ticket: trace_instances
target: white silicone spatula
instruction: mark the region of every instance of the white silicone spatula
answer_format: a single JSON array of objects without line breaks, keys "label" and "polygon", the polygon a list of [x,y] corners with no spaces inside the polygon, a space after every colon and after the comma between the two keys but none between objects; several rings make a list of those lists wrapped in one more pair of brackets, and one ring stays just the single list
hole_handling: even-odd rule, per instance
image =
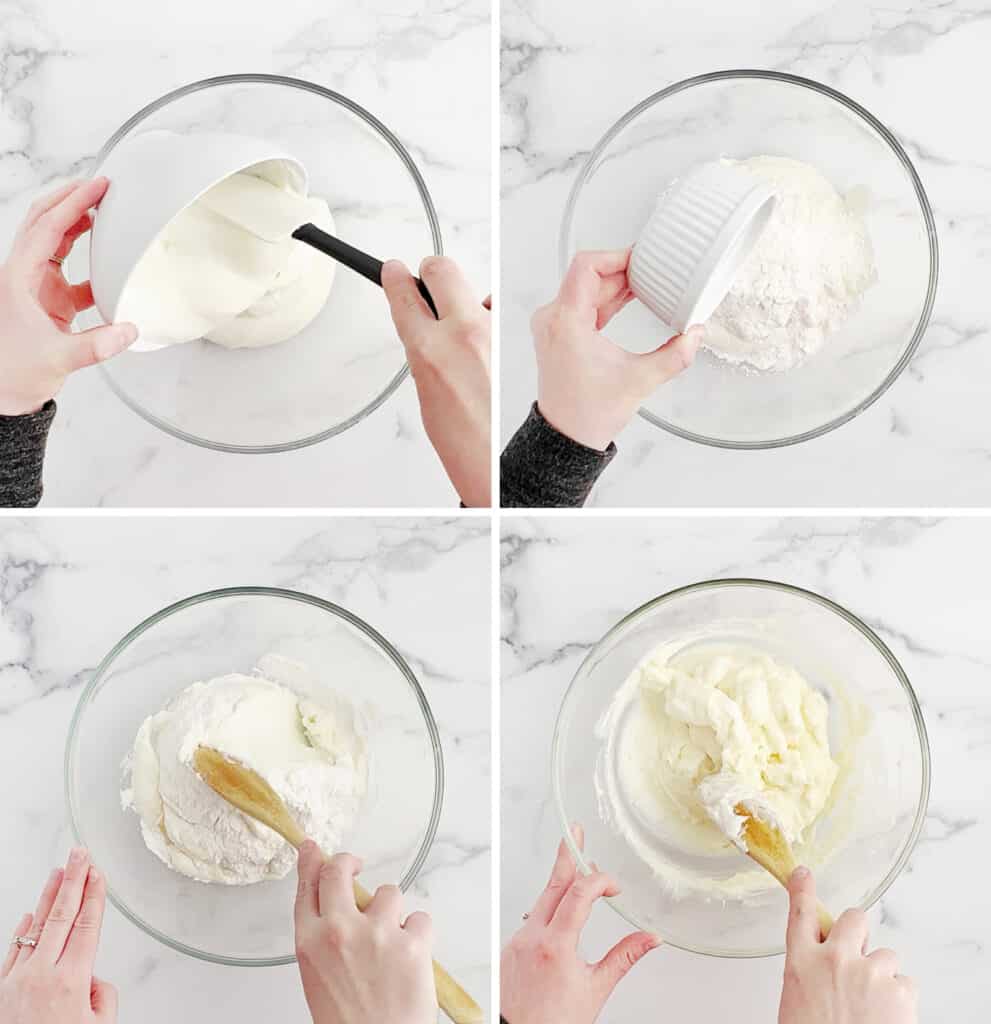
[{"label": "white silicone spatula", "polygon": [[[213,212],[267,242],[281,242],[291,237],[324,253],[381,287],[382,261],[346,243],[309,222],[309,211],[305,200],[256,176],[242,173],[230,176],[215,185],[200,197],[198,202]],[[421,279],[415,278],[418,290],[436,317],[437,311],[431,295]]]}]

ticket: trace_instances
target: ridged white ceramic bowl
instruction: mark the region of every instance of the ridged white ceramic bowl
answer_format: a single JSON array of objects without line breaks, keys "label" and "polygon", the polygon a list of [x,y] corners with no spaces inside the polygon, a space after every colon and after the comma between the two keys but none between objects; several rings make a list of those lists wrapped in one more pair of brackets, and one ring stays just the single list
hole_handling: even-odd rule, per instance
[{"label": "ridged white ceramic bowl", "polygon": [[[702,351],[692,367],[652,395],[639,411],[646,420],[679,436],[704,444],[737,449],[775,448],[815,438],[849,421],[873,404],[903,372],[923,338],[935,300],[938,272],[938,250],[934,217],[920,177],[893,132],[856,101],[821,83],[773,71],[738,70],[714,72],[678,82],[644,99],[612,125],[594,147],[576,179],[566,207],[560,235],[561,273],[578,250],[621,250],[636,242],[662,190],[698,166],[721,158],[744,159],[762,154],[787,157],[815,165],[843,197],[855,196],[871,240],[878,277],[849,321],[800,366],[782,373],[752,372]],[[609,325],[610,338],[630,351],[654,350],[671,332],[644,303],[632,302]]]},{"label": "ridged white ceramic bowl", "polygon": [[710,161],[695,168],[663,190],[631,253],[628,276],[632,292],[665,324],[679,334],[692,325],[705,323],[728,292],[736,276],[756,244],[774,209],[774,190],[745,171],[724,161]]}]

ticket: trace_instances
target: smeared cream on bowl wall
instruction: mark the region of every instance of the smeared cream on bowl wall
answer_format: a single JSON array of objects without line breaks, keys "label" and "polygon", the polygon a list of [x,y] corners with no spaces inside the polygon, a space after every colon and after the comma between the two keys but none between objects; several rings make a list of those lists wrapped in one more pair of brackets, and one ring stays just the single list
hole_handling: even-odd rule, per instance
[{"label": "smeared cream on bowl wall", "polygon": [[[117,307],[115,320],[135,322],[145,348],[158,348],[203,338],[229,348],[257,347],[280,343],[300,333],[320,312],[328,299],[337,266],[331,258],[290,237],[277,242],[267,241],[208,208],[201,196],[172,219],[147,249],[128,278]],[[303,197],[289,175],[278,176],[270,171],[276,160],[231,175],[221,183],[229,193],[245,176],[263,176],[275,186]],[[313,196],[304,198],[307,220],[331,234],[336,229],[327,201]]]},{"label": "smeared cream on bowl wall", "polygon": [[704,891],[717,898],[741,898],[767,890],[774,882],[731,849],[741,843],[742,820],[733,810],[737,804],[779,828],[795,849],[804,853],[819,816],[832,807],[838,780],[842,781],[842,755],[830,750],[828,703],[795,668],[754,647],[741,643],[662,644],[641,661],[617,692],[596,730],[603,743],[595,770],[601,815],[673,892]]}]

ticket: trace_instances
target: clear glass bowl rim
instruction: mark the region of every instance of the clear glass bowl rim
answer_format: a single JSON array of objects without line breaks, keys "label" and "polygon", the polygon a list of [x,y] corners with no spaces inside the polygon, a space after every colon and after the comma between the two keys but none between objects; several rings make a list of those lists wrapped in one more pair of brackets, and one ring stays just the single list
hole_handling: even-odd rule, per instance
[{"label": "clear glass bowl rim", "polygon": [[[343,94],[306,80],[280,75],[257,73],[244,73],[211,77],[193,82],[170,91],[142,108],[121,125],[101,148],[93,163],[92,173],[96,174],[108,154],[134,127],[173,101],[205,89],[234,84],[264,84],[286,86],[300,89],[328,99],[351,112],[373,129],[393,150],[405,167],[419,194],[429,226],[435,255],[443,255],[443,247],[439,221],[433,202],[421,173],[410,155],[397,136],[372,114]],[[155,414],[130,397],[116,382],[106,366],[101,366],[100,371],[111,390],[135,413],[173,437],[211,450],[242,454],[268,454],[290,451],[310,446],[340,434],[360,422],[380,406],[396,391],[408,374],[408,364],[404,362],[401,368],[378,396],[352,416],[334,426],[297,440],[263,445],[244,445],[213,441],[185,431]]]},{"label": "clear glass bowl rim", "polygon": [[914,189],[927,231],[930,262],[927,295],[913,334],[895,365],[873,391],[848,410],[818,427],[792,435],[768,440],[741,442],[699,434],[678,426],[641,407],[639,414],[647,421],[679,437],[709,446],[738,450],[762,450],[789,446],[819,437],[845,424],[863,412],[883,395],[908,365],[927,330],[935,301],[939,272],[938,238],[933,211],[920,178],[908,156],[894,134],[865,108],[839,91],[813,80],[783,72],[755,69],[729,69],[702,74],[682,80],[652,94],[626,112],[598,141],[584,162],[572,186],[565,208],[559,236],[559,266],[563,276],[570,260],[569,245],[573,219],[581,191],[598,161],[614,138],[643,112],[666,98],[696,86],[734,79],[754,79],[775,81],[805,88],[834,100],[865,121],[888,145],[904,169]]},{"label": "clear glass bowl rim", "polygon": [[[77,843],[86,845],[76,809],[72,781],[72,765],[80,724],[91,695],[119,655],[144,633],[165,619],[194,605],[231,597],[272,597],[291,600],[313,606],[347,622],[371,639],[392,662],[406,679],[423,715],[432,748],[434,768],[434,794],[430,817],[421,845],[412,863],[398,884],[403,893],[412,885],[428,855],[438,829],[444,795],[445,781],[442,746],[437,725],[419,681],[401,654],[376,630],[353,613],[332,602],[293,590],[266,586],[238,586],[202,592],[173,603],[150,616],[129,631],[103,658],[79,698],[70,723],[64,758],[64,783],[70,824]],[[175,940],[154,928],[131,910],[116,894],[108,878],[108,896],[113,905],[128,919],[145,932],[172,949],[211,963],[250,967],[287,965],[295,962],[295,955],[264,958],[234,958],[205,952]]]},{"label": "clear glass bowl rim", "polygon": [[[626,615],[608,630],[592,647],[577,670],[562,701],[555,724],[551,756],[551,771],[554,799],[562,834],[573,857],[584,874],[593,870],[571,835],[571,822],[564,804],[559,766],[564,715],[572,697],[587,675],[598,653],[658,607],[692,593],[723,588],[752,587],[779,591],[808,600],[837,615],[860,632],[882,656],[905,691],[917,730],[922,764],[922,779],[917,810],[912,828],[888,874],[860,905],[866,912],[880,899],[900,874],[912,854],[923,828],[928,806],[931,777],[931,757],[926,728],[920,705],[906,673],[892,652],[876,633],[857,616],[837,603],[812,591],[779,581],[743,577],[707,580],[679,587],[650,600]],[[677,943],[664,936],[664,943],[691,953],[734,959],[752,959],[780,955],[784,947],[745,952],[724,950]],[[638,930],[644,926],[617,905],[614,899],[607,899],[612,909]]]}]

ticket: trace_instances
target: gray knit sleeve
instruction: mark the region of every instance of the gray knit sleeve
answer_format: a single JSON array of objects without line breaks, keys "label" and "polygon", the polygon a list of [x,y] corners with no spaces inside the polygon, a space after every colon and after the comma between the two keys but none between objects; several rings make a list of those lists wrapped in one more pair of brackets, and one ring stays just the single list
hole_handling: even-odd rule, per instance
[{"label": "gray knit sleeve", "polygon": [[502,507],[579,507],[583,505],[600,475],[616,454],[617,448],[612,442],[605,451],[589,448],[560,433],[543,417],[535,402],[527,419],[509,442],[501,457],[501,472],[500,489]]},{"label": "gray knit sleeve", "polygon": [[0,507],[32,507],[38,504],[42,496],[42,472],[48,433],[56,411],[55,401],[49,401],[36,413],[20,416],[0,416]]}]

